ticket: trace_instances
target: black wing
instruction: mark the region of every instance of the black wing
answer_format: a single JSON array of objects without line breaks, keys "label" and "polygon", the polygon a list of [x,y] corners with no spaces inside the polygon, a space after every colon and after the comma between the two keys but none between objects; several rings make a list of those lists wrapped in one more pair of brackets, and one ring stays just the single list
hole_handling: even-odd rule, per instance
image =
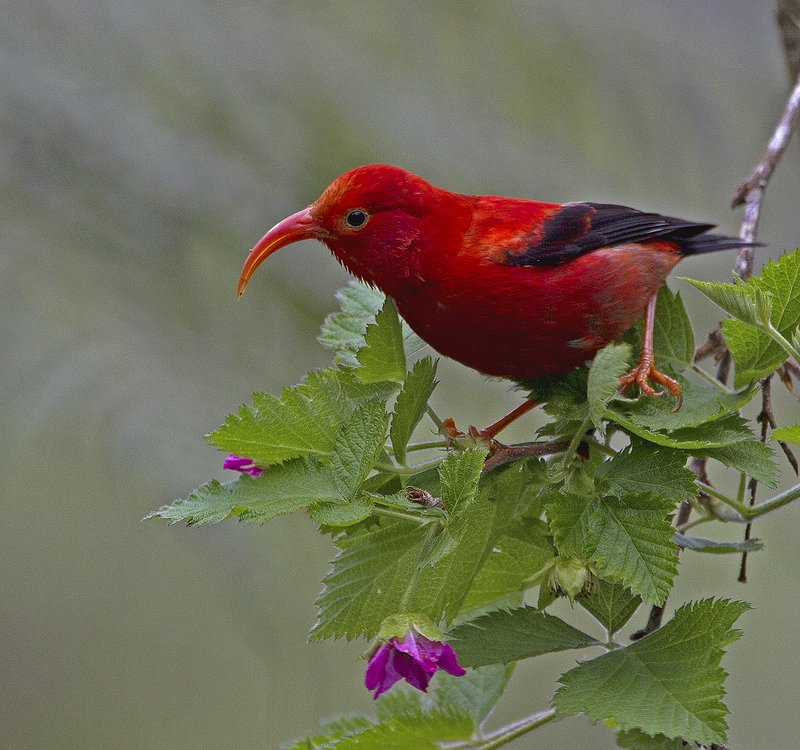
[{"label": "black wing", "polygon": [[675,243],[682,254],[687,255],[732,248],[750,244],[731,237],[706,234],[714,225],[683,220],[654,213],[646,213],[628,207],[610,204],[576,203],[563,205],[559,211],[549,218],[541,229],[522,252],[508,254],[505,264],[521,266],[555,265],[600,248],[661,238]]}]

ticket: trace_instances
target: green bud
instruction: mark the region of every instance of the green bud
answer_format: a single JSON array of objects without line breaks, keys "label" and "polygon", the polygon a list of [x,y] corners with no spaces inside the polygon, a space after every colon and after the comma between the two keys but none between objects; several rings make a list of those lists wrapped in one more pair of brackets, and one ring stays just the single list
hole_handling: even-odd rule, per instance
[{"label": "green bud", "polygon": [[594,577],[594,570],[580,559],[560,556],[555,559],[548,581],[549,588],[558,596],[567,596],[572,603],[577,596],[591,593]]}]

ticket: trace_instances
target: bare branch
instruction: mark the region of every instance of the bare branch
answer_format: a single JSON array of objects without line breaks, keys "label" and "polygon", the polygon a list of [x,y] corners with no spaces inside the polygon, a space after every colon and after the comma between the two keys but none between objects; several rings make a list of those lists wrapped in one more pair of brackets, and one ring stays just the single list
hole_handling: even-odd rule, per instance
[{"label": "bare branch", "polygon": [[[750,177],[735,190],[731,207],[744,206],[744,215],[740,233],[740,239],[750,242],[754,241],[758,226],[763,198],[770,179],[796,127],[800,110],[800,77],[798,77],[787,101],[784,111],[762,156]],[[741,278],[746,279],[752,274],[753,260],[753,248],[749,246],[741,248],[735,264],[735,271]]]}]

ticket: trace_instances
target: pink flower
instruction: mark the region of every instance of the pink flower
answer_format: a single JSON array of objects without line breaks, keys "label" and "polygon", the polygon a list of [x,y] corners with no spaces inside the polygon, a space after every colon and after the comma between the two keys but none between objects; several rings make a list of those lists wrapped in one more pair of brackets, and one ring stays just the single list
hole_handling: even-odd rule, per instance
[{"label": "pink flower", "polygon": [[417,632],[412,625],[401,641],[394,637],[380,645],[372,654],[365,673],[365,687],[369,690],[376,690],[373,696],[374,700],[400,680],[404,679],[415,688],[425,692],[432,676],[439,668],[455,676],[463,676],[466,672],[458,663],[455,652],[449,644],[429,639]]},{"label": "pink flower", "polygon": [[223,468],[249,474],[252,476],[257,476],[262,473],[262,469],[254,465],[252,459],[238,456],[230,453],[224,461]]}]

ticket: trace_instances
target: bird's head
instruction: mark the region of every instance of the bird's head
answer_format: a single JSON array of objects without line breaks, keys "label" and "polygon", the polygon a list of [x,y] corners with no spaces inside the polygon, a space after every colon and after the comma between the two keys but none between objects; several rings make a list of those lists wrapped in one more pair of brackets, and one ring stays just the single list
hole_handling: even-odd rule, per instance
[{"label": "bird's head", "polygon": [[[317,239],[326,244],[335,256],[352,274],[394,296],[410,286],[422,284],[435,272],[436,260],[429,251],[441,229],[437,224],[442,202],[448,200],[452,202],[455,196],[400,168],[388,165],[372,164],[357,168],[338,176],[314,203],[280,222],[267,232],[250,252],[241,273],[238,286],[238,296],[242,295],[255,270],[267,257],[280,248],[303,239]],[[450,215],[449,226],[457,217]]]}]

